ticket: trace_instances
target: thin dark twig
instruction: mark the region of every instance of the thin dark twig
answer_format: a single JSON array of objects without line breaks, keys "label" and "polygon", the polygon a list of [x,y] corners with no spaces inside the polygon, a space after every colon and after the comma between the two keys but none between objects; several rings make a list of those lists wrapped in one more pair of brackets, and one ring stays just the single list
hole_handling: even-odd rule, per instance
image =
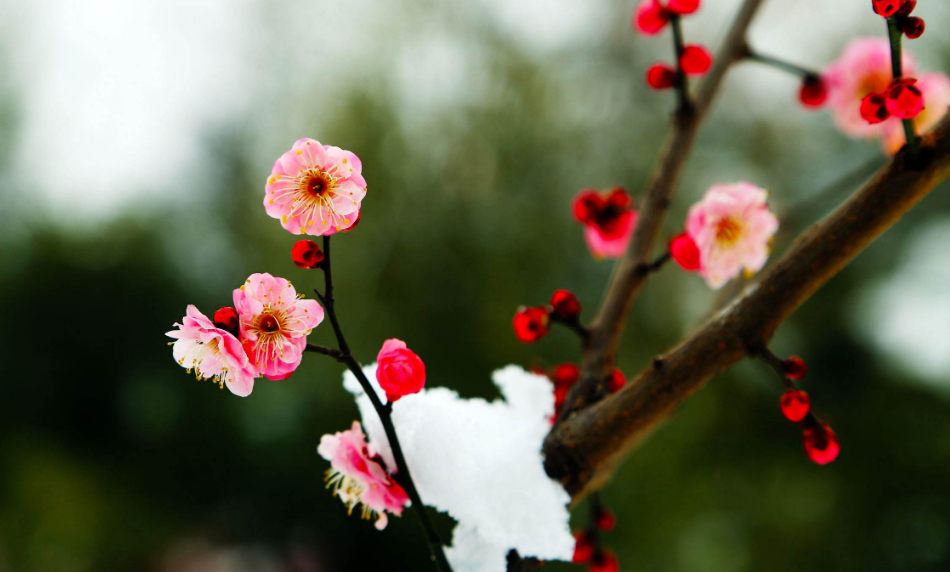
[{"label": "thin dark twig", "polygon": [[678,96],[678,111],[682,113],[691,111],[693,107],[689,94],[688,80],[682,65],[682,58],[685,51],[685,46],[684,42],[680,15],[673,13],[670,19],[673,34],[674,48],[676,59],[676,69],[674,85]]},{"label": "thin dark twig", "polygon": [[660,269],[668,262],[672,259],[672,254],[668,251],[661,255],[655,260],[646,267],[647,272],[650,273],[658,271]]},{"label": "thin dark twig", "polygon": [[799,75],[805,78],[816,78],[820,77],[820,73],[777,58],[765,55],[748,48],[746,58],[784,70],[794,74]]},{"label": "thin dark twig", "polygon": [[[887,18],[888,35],[891,49],[891,59],[893,80],[897,80],[903,77],[902,63],[902,41],[903,33],[899,25],[896,17]],[[919,148],[919,140],[913,119],[903,119],[902,123],[905,134],[906,143],[909,151],[912,155],[916,154]]]},{"label": "thin dark twig", "polygon": [[309,343],[305,346],[305,351],[307,351],[323,355],[330,357],[342,363],[345,363],[345,355],[339,350],[315,344]]},{"label": "thin dark twig", "polygon": [[445,555],[442,542],[436,531],[417,490],[405,459],[392,419],[392,403],[383,404],[372,385],[349,349],[335,310],[331,265],[330,236],[324,236],[323,241],[324,259],[323,266],[325,277],[325,293],[321,296],[327,316],[330,321],[340,347],[341,357],[340,361],[346,365],[358,380],[363,390],[367,395],[381,420],[397,466],[396,479],[406,491],[411,503],[411,507],[418,517],[429,546],[431,558],[437,569],[446,572],[451,572],[451,568]]},{"label": "thin dark twig", "polygon": [[590,337],[590,332],[589,328],[580,323],[579,319],[567,320],[559,318],[558,316],[552,313],[551,315],[551,319],[554,323],[558,323],[563,325],[575,332],[581,339],[583,347],[586,347]]}]

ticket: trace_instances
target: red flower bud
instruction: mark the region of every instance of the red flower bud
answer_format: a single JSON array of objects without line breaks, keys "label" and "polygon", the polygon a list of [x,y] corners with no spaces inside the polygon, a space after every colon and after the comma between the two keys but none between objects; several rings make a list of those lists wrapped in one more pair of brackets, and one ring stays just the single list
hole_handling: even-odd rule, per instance
[{"label": "red flower bud", "polygon": [[877,124],[882,122],[890,117],[890,113],[887,108],[887,102],[884,94],[871,93],[863,98],[860,107],[860,113],[863,119],[871,124]]},{"label": "red flower bud", "polygon": [[239,317],[236,311],[233,307],[222,307],[214,313],[212,319],[215,326],[230,333],[236,337],[239,337],[240,322]]},{"label": "red flower bud", "polygon": [[688,75],[701,75],[706,73],[710,68],[712,64],[712,55],[706,48],[700,45],[687,45],[684,49],[683,53],[680,59],[680,64],[684,72]]},{"label": "red flower bud", "polygon": [[893,16],[901,7],[904,2],[901,0],[872,0],[872,7],[875,13],[886,18]]},{"label": "red flower bud", "polygon": [[901,0],[900,7],[897,12],[896,15],[900,17],[905,17],[909,16],[915,9],[917,4],[917,0]]},{"label": "red flower bud", "polygon": [[614,554],[606,550],[603,551],[592,560],[589,566],[589,572],[619,572],[619,562]]},{"label": "red flower bud", "polygon": [[573,321],[577,320],[581,311],[581,306],[576,296],[568,290],[561,289],[554,292],[550,300],[553,310],[553,314],[559,319],[567,321]]},{"label": "red flower bud", "polygon": [[409,349],[403,341],[396,339],[389,339],[383,345],[377,357],[378,366],[376,372],[376,377],[380,387],[384,390],[389,401],[394,402],[405,396],[419,392],[425,386],[425,366],[420,357]]},{"label": "red flower bud", "polygon": [[673,238],[669,245],[670,254],[674,261],[685,270],[690,272],[699,270],[701,265],[700,260],[700,252],[694,240],[688,234],[684,233]]},{"label": "red flower bud", "polygon": [[801,357],[797,356],[792,356],[782,362],[783,369],[787,378],[794,380],[798,380],[804,377],[807,372],[807,365]]},{"label": "red flower bud", "polygon": [[556,367],[551,377],[552,382],[557,386],[571,386],[579,380],[580,371],[577,365],[570,363],[564,363]]},{"label": "red flower bud", "polygon": [[588,563],[594,555],[594,545],[589,535],[582,531],[578,531],[574,533],[575,543],[575,547],[574,554],[571,561],[578,564]]},{"label": "red flower bud", "polygon": [[597,514],[595,518],[595,524],[598,529],[604,532],[608,532],[614,529],[616,525],[616,519],[613,513],[607,509],[602,508]]},{"label": "red flower bud", "polygon": [[668,7],[669,11],[682,15],[690,14],[696,11],[700,5],[700,0],[669,0]]},{"label": "red flower bud", "polygon": [[663,64],[655,64],[647,70],[646,77],[646,81],[649,86],[656,90],[663,90],[671,88],[675,82],[676,73],[674,69],[667,65]]},{"label": "red flower bud", "polygon": [[788,389],[783,395],[780,402],[782,414],[790,421],[798,422],[804,419],[810,411],[810,400],[807,393],[793,389]]},{"label": "red flower bud", "polygon": [[636,9],[633,16],[633,25],[634,29],[645,35],[654,35],[660,32],[670,20],[670,13],[656,0],[644,0]]},{"label": "red flower bud", "polygon": [[294,262],[298,267],[310,269],[316,268],[321,264],[324,259],[324,254],[321,249],[314,241],[308,240],[300,240],[292,247],[292,257]]},{"label": "red flower bud", "polygon": [[804,447],[807,455],[815,464],[824,465],[830,463],[836,459],[840,451],[840,446],[839,441],[836,435],[826,423],[819,421],[819,425],[814,425],[806,428],[803,433],[804,441]]},{"label": "red flower bud", "polygon": [[526,307],[518,310],[513,319],[513,326],[515,334],[520,341],[527,343],[533,342],[538,340],[545,336],[548,332],[549,320],[549,315],[546,309],[542,307]]},{"label": "red flower bud", "polygon": [[799,99],[804,106],[810,108],[817,108],[822,106],[825,102],[828,96],[828,91],[826,82],[820,77],[814,76],[807,76],[804,80],[801,86],[799,94]]},{"label": "red flower bud", "polygon": [[615,393],[621,389],[625,384],[626,380],[623,374],[619,369],[615,368],[612,373],[608,381],[607,386],[608,390],[611,394]]},{"label": "red flower bud", "polygon": [[918,115],[925,108],[923,96],[919,88],[915,84],[917,80],[909,78],[904,78],[893,81],[886,93],[886,106],[889,113],[894,116],[901,119],[909,119]]},{"label": "red flower bud", "polygon": [[902,31],[908,39],[916,39],[922,36],[925,30],[925,24],[924,20],[918,17],[908,17],[902,22],[901,27]]},{"label": "red flower bud", "polygon": [[627,193],[623,187],[614,187],[610,192],[607,198],[606,202],[608,206],[623,210],[632,206],[633,201],[631,196]]}]

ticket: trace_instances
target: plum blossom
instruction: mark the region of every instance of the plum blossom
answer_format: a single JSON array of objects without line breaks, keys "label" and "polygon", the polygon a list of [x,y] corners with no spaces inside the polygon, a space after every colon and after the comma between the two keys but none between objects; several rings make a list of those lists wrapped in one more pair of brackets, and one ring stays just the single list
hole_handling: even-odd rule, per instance
[{"label": "plum blossom", "polygon": [[172,342],[174,359],[189,371],[193,369],[198,379],[211,379],[222,387],[226,387],[234,394],[243,397],[249,395],[253,389],[254,379],[259,373],[250,362],[240,341],[228,331],[217,327],[193,305],[189,305],[181,324],[173,324],[178,328],[165,334],[177,341]]},{"label": "plum blossom", "polygon": [[[916,84],[926,102],[926,107],[913,119],[917,132],[922,134],[933,128],[950,109],[950,77],[941,72],[922,74]],[[883,125],[883,144],[885,151],[889,154],[895,154],[905,143],[905,135],[901,121],[893,119],[886,121]]]},{"label": "plum blossom", "polygon": [[729,280],[739,275],[744,268],[747,273],[755,273],[763,267],[770,251],[768,243],[779,227],[778,219],[769,211],[767,203],[767,191],[749,183],[740,182],[732,184],[722,184],[711,187],[700,202],[690,208],[686,222],[686,232],[695,243],[700,253],[700,265],[699,272],[711,288],[718,289]]},{"label": "plum blossom", "polygon": [[623,188],[617,187],[602,195],[591,189],[584,190],[574,200],[572,206],[575,219],[585,225],[585,239],[592,254],[597,258],[609,257],[614,258],[622,256],[631,237],[639,214],[633,207],[633,200]]},{"label": "plum blossom", "polygon": [[[447,388],[430,386],[415,394],[405,396],[392,406],[392,418],[407,464],[420,495],[425,503],[447,513],[458,521],[447,556],[455,572],[500,572],[506,569],[506,554],[514,548],[524,557],[532,556],[547,560],[570,560],[574,546],[567,507],[570,497],[560,484],[548,477],[543,468],[542,443],[550,428],[550,418],[554,411],[553,385],[545,376],[528,373],[515,365],[493,372],[492,378],[504,398],[499,400],[465,399]],[[352,371],[344,372],[344,387],[355,396],[367,435],[387,466],[394,466],[393,456],[381,421]],[[383,391],[376,382],[376,364],[362,368],[380,398]]]},{"label": "plum blossom", "polygon": [[303,138],[296,141],[291,149],[283,154],[275,163],[265,185],[264,207],[269,216],[280,219],[283,227],[293,234],[328,235],[354,226],[358,219],[361,202],[366,194],[366,182],[361,173],[361,162],[355,154],[330,145],[323,145],[312,139]]},{"label": "plum blossom", "polygon": [[419,392],[425,386],[425,365],[419,356],[407,348],[406,342],[396,339],[389,339],[383,345],[377,357],[378,365],[376,373],[376,378],[385,393],[389,402],[394,402],[407,395]]},{"label": "plum blossom", "polygon": [[[823,76],[828,85],[828,105],[831,110],[836,124],[841,131],[852,138],[880,138],[884,129],[881,125],[871,125],[861,116],[861,102],[868,94],[880,94],[887,91],[892,81],[891,57],[889,41],[885,38],[857,38],[846,47],[841,57],[829,66]],[[915,76],[916,62],[906,48],[903,52],[902,65],[905,76]]]},{"label": "plum blossom", "polygon": [[403,488],[394,480],[371,444],[367,444],[360,422],[354,421],[351,429],[322,437],[317,450],[320,455],[331,463],[331,469],[327,471],[327,487],[333,489],[333,493],[341,499],[351,513],[358,504],[362,504],[362,518],[369,519],[376,517],[375,527],[379,530],[383,530],[388,522],[387,512],[400,516],[404,507],[409,504],[409,497]]},{"label": "plum blossom", "polygon": [[251,274],[244,285],[234,291],[234,305],[240,317],[240,334],[251,363],[268,379],[285,379],[300,365],[308,334],[324,319],[324,309],[314,300],[303,300],[288,280],[265,273]]}]

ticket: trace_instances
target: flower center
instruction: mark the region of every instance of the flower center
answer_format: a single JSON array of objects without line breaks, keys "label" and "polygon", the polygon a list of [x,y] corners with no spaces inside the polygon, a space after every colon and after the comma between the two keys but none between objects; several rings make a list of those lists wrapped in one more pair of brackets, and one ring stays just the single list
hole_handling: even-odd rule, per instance
[{"label": "flower center", "polygon": [[332,187],[333,179],[328,173],[320,171],[312,171],[302,178],[300,186],[302,190],[314,199],[320,199]]},{"label": "flower center", "polygon": [[867,95],[873,93],[880,93],[886,90],[890,83],[890,76],[878,73],[873,73],[866,76],[860,84],[858,90],[858,97],[862,98]]},{"label": "flower center", "polygon": [[266,334],[271,334],[280,331],[281,328],[279,320],[274,316],[270,314],[263,314],[260,319],[259,325],[259,329]]},{"label": "flower center", "polygon": [[721,220],[717,223],[716,234],[716,241],[722,245],[729,246],[735,244],[741,235],[742,227],[735,219],[729,217]]}]

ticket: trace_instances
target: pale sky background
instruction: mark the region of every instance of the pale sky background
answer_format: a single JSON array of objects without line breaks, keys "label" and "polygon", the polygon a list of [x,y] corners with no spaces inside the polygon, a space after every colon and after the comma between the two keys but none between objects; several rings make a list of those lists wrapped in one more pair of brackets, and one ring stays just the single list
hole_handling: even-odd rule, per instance
[{"label": "pale sky background", "polygon": [[[150,205],[188,200],[206,167],[205,140],[212,128],[238,122],[253,135],[262,157],[275,157],[297,137],[318,135],[297,132],[295,121],[301,114],[329,116],[337,103],[333,99],[354,82],[372,81],[381,68],[391,70],[404,122],[410,127],[424,122],[442,109],[491,96],[485,57],[474,39],[447,32],[445,22],[486,22],[537,60],[554,59],[558,53],[596,41],[601,33],[629,33],[631,48],[668,58],[669,43],[635,36],[628,22],[636,3],[616,4],[586,0],[347,1],[181,0],[1,0],[0,5],[0,70],[6,71],[3,89],[18,95],[18,139],[14,149],[13,188],[29,194],[28,202],[65,225],[89,228],[128,209],[146,210]],[[868,0],[768,0],[751,33],[752,44],[761,50],[816,68],[833,59],[849,37],[883,33],[883,22],[869,14]],[[868,298],[878,310],[874,320],[858,322],[872,342],[893,350],[890,354],[929,379],[950,381],[950,337],[945,320],[921,337],[901,324],[950,310],[945,279],[922,274],[909,295],[905,277],[877,287]],[[787,85],[764,80],[762,67],[744,66],[733,73],[721,102],[730,112],[774,114],[776,121],[796,121],[780,112],[788,103]],[[689,41],[716,45],[740,0],[707,0],[698,16],[684,22]],[[947,241],[947,229],[934,227],[916,241],[909,265]],[[932,23],[948,20],[950,2],[922,1],[916,12]],[[947,35],[930,33],[910,45],[927,70],[927,46],[947,43]],[[736,93],[740,104],[727,100]]]}]

